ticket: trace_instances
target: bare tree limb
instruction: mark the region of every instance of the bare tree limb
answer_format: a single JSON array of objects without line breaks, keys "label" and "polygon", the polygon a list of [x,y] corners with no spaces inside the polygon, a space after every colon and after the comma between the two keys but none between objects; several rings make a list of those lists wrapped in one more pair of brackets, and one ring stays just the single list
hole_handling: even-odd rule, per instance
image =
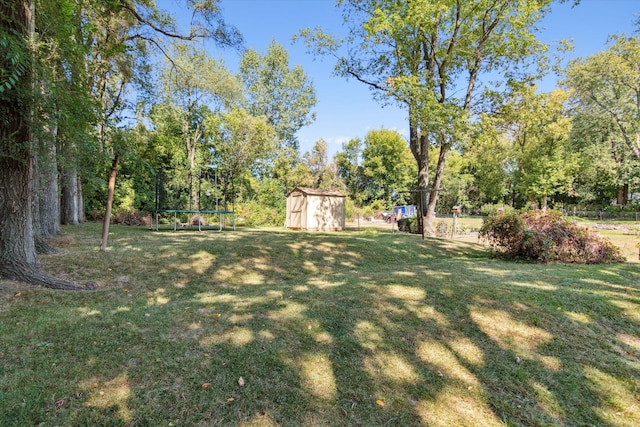
[{"label": "bare tree limb", "polygon": [[193,40],[199,36],[192,31],[189,35],[184,35],[172,32],[167,31],[148,20],[138,13],[139,12],[122,1],[120,3],[120,7],[130,12],[140,23],[148,26],[155,31],[168,37],[182,40],[187,41]]}]

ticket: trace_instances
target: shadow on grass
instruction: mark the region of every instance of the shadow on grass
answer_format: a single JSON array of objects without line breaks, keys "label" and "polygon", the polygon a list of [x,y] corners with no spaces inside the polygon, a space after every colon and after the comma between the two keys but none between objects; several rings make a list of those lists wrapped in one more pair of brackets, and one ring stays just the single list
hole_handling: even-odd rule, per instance
[{"label": "shadow on grass", "polygon": [[[639,273],[628,265],[592,266],[515,264],[493,259],[478,245],[389,233],[295,233],[277,230],[246,230],[218,233],[154,233],[138,228],[113,227],[112,249],[103,255],[84,246],[81,257],[53,256],[46,258],[47,267],[90,277],[103,288],[93,294],[62,294],[40,289],[25,290],[21,300],[1,313],[3,335],[15,348],[0,346],[4,371],[0,398],[9,405],[1,412],[3,421],[20,424],[133,425],[494,425],[632,425],[640,422],[637,390],[640,385],[640,309]],[[89,227],[73,231],[78,243],[95,230]],[[59,409],[53,403],[65,400]]]}]

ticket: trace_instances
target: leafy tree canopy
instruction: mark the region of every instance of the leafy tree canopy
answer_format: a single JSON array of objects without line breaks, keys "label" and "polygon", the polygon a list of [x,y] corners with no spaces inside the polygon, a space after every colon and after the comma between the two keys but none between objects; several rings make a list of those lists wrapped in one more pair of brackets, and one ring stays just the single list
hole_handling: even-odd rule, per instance
[{"label": "leafy tree canopy", "polygon": [[312,109],[316,103],[316,96],[312,83],[298,64],[290,69],[288,53],[283,46],[274,41],[269,47],[265,56],[252,49],[246,51],[242,58],[240,66],[240,75],[245,85],[248,106],[247,111],[256,116],[264,116],[275,130],[279,144],[298,150],[299,146],[295,133],[301,128],[311,123],[316,119]]}]

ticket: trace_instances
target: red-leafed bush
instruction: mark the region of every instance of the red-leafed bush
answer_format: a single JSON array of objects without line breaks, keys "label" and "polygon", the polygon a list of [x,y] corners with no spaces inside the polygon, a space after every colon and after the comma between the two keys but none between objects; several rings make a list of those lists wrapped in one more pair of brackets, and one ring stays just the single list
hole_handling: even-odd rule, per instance
[{"label": "red-leafed bush", "polygon": [[479,234],[480,238],[488,242],[494,250],[498,251],[508,258],[515,259],[531,260],[541,262],[600,263],[622,262],[624,260],[619,249],[609,241],[592,232],[586,228],[579,227],[555,212],[534,211],[522,214],[508,213],[489,217],[485,219]]}]

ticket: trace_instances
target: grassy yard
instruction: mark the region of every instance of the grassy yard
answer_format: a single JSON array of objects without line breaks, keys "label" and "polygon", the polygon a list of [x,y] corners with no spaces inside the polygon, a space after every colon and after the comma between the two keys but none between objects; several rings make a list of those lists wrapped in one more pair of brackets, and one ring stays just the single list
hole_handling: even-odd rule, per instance
[{"label": "grassy yard", "polygon": [[99,225],[67,227],[56,245],[62,253],[41,258],[49,273],[79,281],[96,281],[99,290],[88,292],[60,292],[0,280],[0,425],[79,426],[210,426],[214,425],[367,426],[457,425],[640,426],[640,270],[636,253],[629,263],[613,265],[540,265],[492,259],[481,245],[468,241],[436,239],[372,229],[334,233],[289,232],[282,229],[244,229],[219,233],[190,231],[152,232],[144,228],[112,226],[109,251],[99,253]]}]

